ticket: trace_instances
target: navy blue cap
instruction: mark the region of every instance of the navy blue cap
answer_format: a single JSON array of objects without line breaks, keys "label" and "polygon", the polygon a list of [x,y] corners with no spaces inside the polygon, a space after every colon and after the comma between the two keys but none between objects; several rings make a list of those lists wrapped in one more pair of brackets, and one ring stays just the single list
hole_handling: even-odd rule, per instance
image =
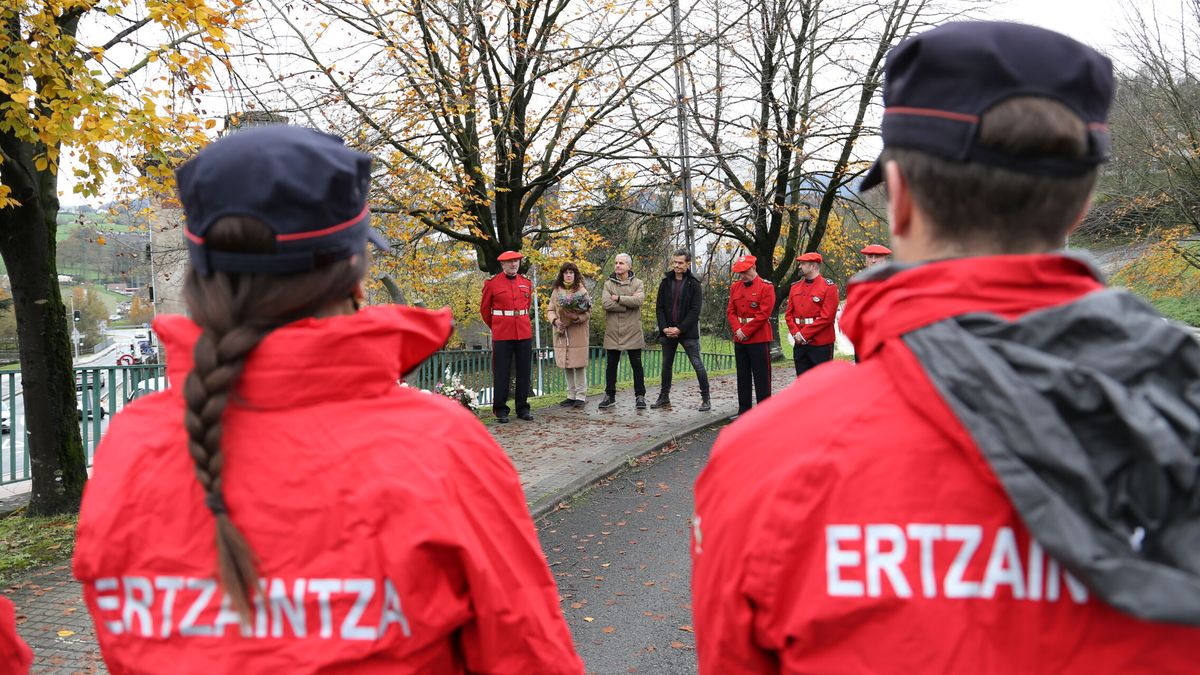
[{"label": "navy blue cap", "polygon": [[[325,264],[364,252],[368,241],[388,251],[386,238],[369,226],[368,192],[371,176],[371,156],[346,147],[341,138],[306,128],[281,124],[253,128],[233,133],[208,145],[176,171],[177,190],[186,215],[186,235],[191,264],[205,277],[213,272],[285,275],[308,271]],[[204,241],[211,224],[229,215],[249,217],[264,223],[277,235],[275,253],[237,253],[211,250]]]},{"label": "navy blue cap", "polygon": [[[1033,175],[1080,176],[1108,159],[1111,144],[1106,121],[1113,94],[1112,61],[1095,50],[1062,34],[1029,25],[1003,22],[951,22],[905,40],[889,53],[884,69],[882,138],[885,147],[910,149],[958,162],[982,164]],[[980,116],[999,103],[1018,96],[1044,97],[1060,102],[1075,113],[1088,125],[1089,147],[1084,157],[1043,157],[1006,154],[977,144]],[[859,190],[866,191],[883,181],[882,167],[878,159],[863,179]]]}]

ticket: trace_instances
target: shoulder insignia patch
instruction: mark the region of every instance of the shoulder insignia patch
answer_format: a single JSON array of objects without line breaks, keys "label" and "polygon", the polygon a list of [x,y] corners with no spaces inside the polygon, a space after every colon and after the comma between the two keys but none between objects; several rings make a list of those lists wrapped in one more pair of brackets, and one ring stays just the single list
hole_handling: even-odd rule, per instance
[{"label": "shoulder insignia patch", "polygon": [[832,286],[836,286],[836,284],[830,279],[826,277],[824,279],[827,285]]}]

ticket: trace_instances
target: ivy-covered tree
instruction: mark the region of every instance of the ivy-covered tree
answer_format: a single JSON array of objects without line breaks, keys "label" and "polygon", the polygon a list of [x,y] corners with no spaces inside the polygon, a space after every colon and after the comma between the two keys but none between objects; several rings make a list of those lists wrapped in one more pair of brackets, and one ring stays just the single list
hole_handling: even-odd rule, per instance
[{"label": "ivy-covered tree", "polygon": [[61,513],[77,510],[86,475],[73,382],[69,325],[57,280],[56,235],[59,206],[59,169],[70,156],[79,193],[97,196],[107,176],[128,168],[127,156],[158,160],[153,170],[167,175],[170,159],[201,140],[202,129],[215,121],[202,122],[195,110],[214,64],[211,54],[226,50],[225,31],[235,25],[243,0],[7,0],[0,4],[0,252],[10,277],[19,340],[25,416],[33,481],[29,515]]}]

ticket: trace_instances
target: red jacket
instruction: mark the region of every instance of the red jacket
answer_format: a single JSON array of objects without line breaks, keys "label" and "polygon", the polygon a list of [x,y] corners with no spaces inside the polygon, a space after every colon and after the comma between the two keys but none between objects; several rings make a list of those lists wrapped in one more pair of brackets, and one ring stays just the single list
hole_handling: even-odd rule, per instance
[{"label": "red jacket", "polygon": [[799,336],[798,343],[819,346],[833,344],[835,340],[834,322],[837,312],[839,296],[837,286],[826,277],[819,276],[810,281],[803,279],[792,284],[789,293],[788,306],[785,316],[788,331],[794,336]]},{"label": "red jacket", "polygon": [[[758,275],[749,285],[739,280],[732,285],[727,309],[727,320],[735,343],[746,344],[769,342],[773,340],[773,334],[770,325],[770,315],[774,308],[775,298],[775,290],[772,284]],[[736,334],[739,329],[747,336],[745,340],[738,340]]]},{"label": "red jacket", "polygon": [[483,287],[480,308],[481,317],[491,330],[493,340],[520,340],[532,338],[532,328],[530,314],[533,286],[530,280],[519,274],[511,279],[504,274],[497,274],[486,281]]},{"label": "red jacket", "polygon": [[74,564],[111,673],[582,673],[513,465],[472,414],[448,399],[397,385],[398,379],[443,345],[451,330],[451,314],[394,306],[367,308],[351,316],[301,320],[269,334],[251,355],[224,417],[224,492],[231,516],[254,550],[267,599],[258,596],[253,619],[245,634],[217,589],[214,523],[188,454],[181,393],[200,329],[181,316],[160,317],[155,328],[166,346],[171,389],[139,400],[115,417],[97,452],[80,515]]},{"label": "red jacket", "polygon": [[0,673],[16,675],[22,675],[29,672],[33,657],[31,650],[20,638],[16,630],[15,615],[13,603],[0,594]]},{"label": "red jacket", "polygon": [[835,362],[814,369],[801,381],[746,414],[721,434],[697,483],[693,546],[693,607],[701,673],[1195,673],[1195,645],[1200,644],[1200,629],[1141,621],[1111,608],[1063,570],[1034,542],[990,468],[902,339],[905,333],[952,316],[985,310],[1011,319],[1036,309],[1064,304],[1102,287],[1081,262],[1058,256],[1007,256],[937,262],[898,272],[887,279],[852,284],[842,326],[865,360],[858,366]]}]

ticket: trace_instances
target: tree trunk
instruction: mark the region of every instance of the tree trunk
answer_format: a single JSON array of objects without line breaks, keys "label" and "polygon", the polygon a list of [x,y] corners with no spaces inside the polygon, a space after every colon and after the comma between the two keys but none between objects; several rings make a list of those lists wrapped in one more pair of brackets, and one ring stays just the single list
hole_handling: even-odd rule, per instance
[{"label": "tree trunk", "polygon": [[18,333],[25,422],[29,435],[28,450],[32,476],[32,495],[27,515],[47,515],[77,512],[87,474],[76,402],[70,340],[65,309],[57,280],[55,235],[58,206],[56,177],[48,172],[35,172],[30,151],[27,157],[11,157],[18,166],[5,166],[6,170],[24,172],[24,178],[33,177],[28,189],[14,191],[14,196],[21,201],[21,206],[0,210],[0,250],[10,278]]}]

